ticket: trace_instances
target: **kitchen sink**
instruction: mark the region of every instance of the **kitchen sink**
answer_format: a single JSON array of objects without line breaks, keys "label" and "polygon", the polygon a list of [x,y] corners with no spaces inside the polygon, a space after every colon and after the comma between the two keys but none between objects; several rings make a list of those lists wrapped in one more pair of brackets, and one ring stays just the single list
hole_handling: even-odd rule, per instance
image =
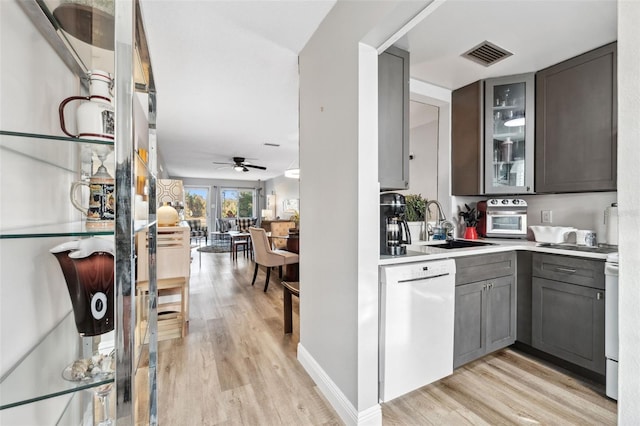
[{"label": "kitchen sink", "polygon": [[432,247],[446,249],[451,249],[464,248],[475,247],[495,245],[492,243],[484,242],[480,241],[458,240],[448,240],[440,244],[431,244],[427,246]]},{"label": "kitchen sink", "polygon": [[618,246],[613,246],[601,245],[597,247],[583,246],[568,244],[542,243],[538,243],[537,246],[542,247],[546,247],[559,249],[585,252],[598,253],[602,253],[606,254],[613,253],[618,251]]}]

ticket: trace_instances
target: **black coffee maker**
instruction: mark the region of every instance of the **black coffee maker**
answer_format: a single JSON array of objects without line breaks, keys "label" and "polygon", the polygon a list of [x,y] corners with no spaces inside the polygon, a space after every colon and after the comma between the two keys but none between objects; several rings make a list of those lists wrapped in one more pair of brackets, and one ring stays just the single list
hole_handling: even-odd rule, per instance
[{"label": "black coffee maker", "polygon": [[399,255],[406,255],[406,248],[403,244],[411,244],[411,239],[408,225],[405,218],[406,202],[403,195],[396,193],[384,193],[380,195],[380,254],[396,256]]}]

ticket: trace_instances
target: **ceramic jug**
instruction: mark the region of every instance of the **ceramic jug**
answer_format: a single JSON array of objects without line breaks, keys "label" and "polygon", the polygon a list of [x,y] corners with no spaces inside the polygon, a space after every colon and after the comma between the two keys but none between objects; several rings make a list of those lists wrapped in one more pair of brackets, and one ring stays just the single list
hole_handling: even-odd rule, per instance
[{"label": "ceramic jug", "polygon": [[[115,180],[110,176],[105,167],[101,165],[93,176],[89,180],[89,182],[81,181],[73,182],[71,187],[70,196],[71,201],[74,207],[83,213],[86,217],[86,226],[90,229],[113,229],[115,222]],[[80,186],[85,186],[89,187],[89,203],[88,207],[82,205],[76,200],[77,190]]]},{"label": "ceramic jug", "polygon": [[[108,72],[94,70],[87,73],[90,84],[90,96],[74,96],[64,99],[59,106],[59,112],[61,127],[63,132],[70,137],[114,141],[114,108],[112,104],[112,99],[111,90],[113,86],[113,80]],[[77,109],[76,114],[76,120],[77,132],[74,134],[69,131],[66,126],[64,113],[66,105],[70,102],[76,100],[85,100]]]},{"label": "ceramic jug", "polygon": [[114,330],[114,248],[112,242],[98,238],[90,238],[88,239],[68,242],[54,247],[50,251],[57,259],[62,270],[72,304],[76,326],[79,333],[84,336],[94,336]]}]

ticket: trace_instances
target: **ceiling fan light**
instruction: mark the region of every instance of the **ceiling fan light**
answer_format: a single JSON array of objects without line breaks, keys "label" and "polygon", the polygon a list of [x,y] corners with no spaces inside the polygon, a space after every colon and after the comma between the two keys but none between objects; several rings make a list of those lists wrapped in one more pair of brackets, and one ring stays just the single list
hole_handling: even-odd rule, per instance
[{"label": "ceiling fan light", "polygon": [[238,172],[242,172],[245,171],[246,168],[240,165],[237,165],[233,167],[234,170]]},{"label": "ceiling fan light", "polygon": [[289,169],[285,170],[284,175],[284,176],[288,178],[299,179],[300,175],[300,170],[299,168],[295,168],[293,169]]}]

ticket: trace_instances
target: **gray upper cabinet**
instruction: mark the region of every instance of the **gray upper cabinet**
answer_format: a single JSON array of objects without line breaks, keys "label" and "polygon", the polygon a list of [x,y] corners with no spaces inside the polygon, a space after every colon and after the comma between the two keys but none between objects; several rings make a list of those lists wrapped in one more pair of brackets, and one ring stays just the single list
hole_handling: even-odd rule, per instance
[{"label": "gray upper cabinet", "polygon": [[536,192],[616,191],[617,147],[617,96],[616,43],[612,43],[538,72],[536,78]]},{"label": "gray upper cabinet", "polygon": [[452,92],[452,142],[451,147],[452,195],[509,194],[533,193],[534,165],[534,111],[535,107],[534,74],[530,73],[478,81]]},{"label": "gray upper cabinet", "polygon": [[410,153],[409,138],[409,53],[395,47],[391,47],[378,56],[378,115],[379,123],[378,166],[380,190],[396,190],[409,189],[409,157]]},{"label": "gray upper cabinet", "polygon": [[483,91],[484,85],[481,80],[452,91],[452,118],[451,133],[452,137],[451,152],[451,182],[453,195],[477,195],[483,193],[483,156],[482,152],[483,128],[482,116],[483,106]]},{"label": "gray upper cabinet", "polygon": [[484,149],[484,180],[484,194],[522,194],[533,193],[534,173],[534,152],[535,106],[534,73],[524,74],[485,80]]}]

